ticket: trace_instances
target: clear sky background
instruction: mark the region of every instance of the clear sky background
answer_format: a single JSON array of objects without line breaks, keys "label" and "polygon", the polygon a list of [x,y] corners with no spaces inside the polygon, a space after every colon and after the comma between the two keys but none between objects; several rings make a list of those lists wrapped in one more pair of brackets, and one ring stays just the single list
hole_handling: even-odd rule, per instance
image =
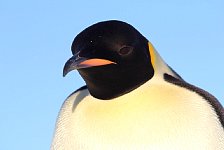
[{"label": "clear sky background", "polygon": [[134,26],[153,43],[156,49],[169,65],[181,75],[185,80],[198,86],[208,91],[214,95],[224,104],[224,66],[224,0],[194,0],[186,1],[172,0],[168,1],[148,0],[140,0],[136,1],[124,0],[98,1],[100,0],[88,1],[84,0],[80,1],[73,0],[40,0],[36,1],[24,0],[0,0],[0,53],[0,116],[1,120],[0,125],[0,146],[2,150],[45,150],[49,149],[54,129],[56,118],[60,108],[65,98],[72,92],[84,84],[82,79],[77,72],[73,72],[64,78],[62,76],[62,71],[64,64],[71,55],[70,46],[75,36],[85,28],[94,23],[105,20],[116,19],[126,21]]}]

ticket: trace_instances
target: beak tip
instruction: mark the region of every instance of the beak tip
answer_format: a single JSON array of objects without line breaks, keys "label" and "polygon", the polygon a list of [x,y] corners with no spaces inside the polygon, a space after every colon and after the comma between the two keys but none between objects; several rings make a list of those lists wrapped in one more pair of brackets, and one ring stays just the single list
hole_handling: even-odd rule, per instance
[{"label": "beak tip", "polygon": [[66,75],[67,75],[70,70],[69,71],[66,65],[65,66],[63,70],[63,74],[62,74],[64,78]]},{"label": "beak tip", "polygon": [[63,71],[63,77],[67,76],[66,75]]},{"label": "beak tip", "polygon": [[63,77],[65,77],[70,71],[74,70],[76,65],[75,64],[75,58],[73,55],[65,64],[63,70]]}]

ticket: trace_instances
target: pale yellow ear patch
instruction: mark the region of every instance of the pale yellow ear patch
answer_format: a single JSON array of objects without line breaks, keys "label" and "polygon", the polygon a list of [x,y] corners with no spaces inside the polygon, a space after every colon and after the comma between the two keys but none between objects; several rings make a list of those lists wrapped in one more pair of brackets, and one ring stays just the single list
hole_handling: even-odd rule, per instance
[{"label": "pale yellow ear patch", "polygon": [[148,43],[149,51],[151,59],[151,62],[154,69],[155,69],[155,63],[156,59],[155,50],[153,46],[149,41]]}]

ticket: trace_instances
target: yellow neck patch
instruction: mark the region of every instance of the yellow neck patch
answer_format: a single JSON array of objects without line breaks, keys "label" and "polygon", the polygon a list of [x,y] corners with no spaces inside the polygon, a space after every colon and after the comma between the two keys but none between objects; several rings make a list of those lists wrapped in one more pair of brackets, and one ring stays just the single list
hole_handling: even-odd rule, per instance
[{"label": "yellow neck patch", "polygon": [[155,64],[156,58],[155,51],[153,46],[149,41],[148,43],[149,51],[151,59],[151,62],[154,69],[155,71]]}]

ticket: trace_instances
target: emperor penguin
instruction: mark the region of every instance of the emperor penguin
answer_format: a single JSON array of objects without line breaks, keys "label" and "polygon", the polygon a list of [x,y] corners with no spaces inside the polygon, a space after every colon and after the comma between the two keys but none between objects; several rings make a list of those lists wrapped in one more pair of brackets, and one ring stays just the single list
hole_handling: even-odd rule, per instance
[{"label": "emperor penguin", "polygon": [[222,106],[216,98],[204,90],[188,83],[183,79],[168,65],[163,60],[150,42],[138,31],[131,25],[122,21],[112,20],[97,23],[85,29],[75,37],[71,47],[73,56],[65,63],[63,73],[64,77],[69,71],[77,70],[86,83],[86,85],[75,91],[67,98],[62,106],[56,123],[56,127],[51,147],[51,150],[224,150],[224,111]]}]

